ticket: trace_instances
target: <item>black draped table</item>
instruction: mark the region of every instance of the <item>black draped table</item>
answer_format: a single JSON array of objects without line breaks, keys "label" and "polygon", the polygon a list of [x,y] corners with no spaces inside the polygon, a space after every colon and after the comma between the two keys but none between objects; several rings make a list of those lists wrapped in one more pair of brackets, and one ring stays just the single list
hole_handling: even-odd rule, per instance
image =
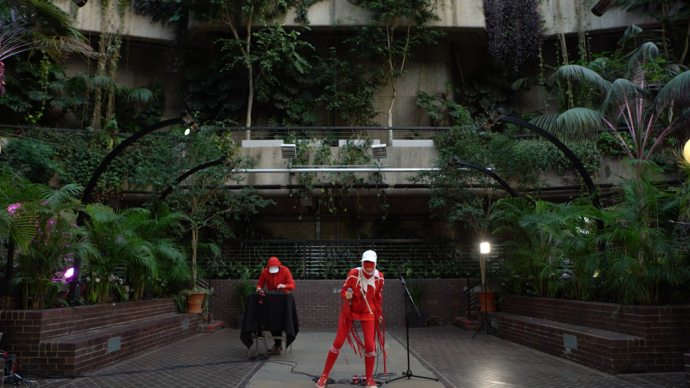
[{"label": "black draped table", "polygon": [[270,293],[263,295],[256,293],[252,293],[249,297],[240,335],[241,340],[246,347],[250,348],[253,343],[254,333],[259,333],[262,331],[281,331],[287,334],[285,349],[287,349],[294,340],[299,331],[299,324],[296,307],[293,294],[276,294]]}]

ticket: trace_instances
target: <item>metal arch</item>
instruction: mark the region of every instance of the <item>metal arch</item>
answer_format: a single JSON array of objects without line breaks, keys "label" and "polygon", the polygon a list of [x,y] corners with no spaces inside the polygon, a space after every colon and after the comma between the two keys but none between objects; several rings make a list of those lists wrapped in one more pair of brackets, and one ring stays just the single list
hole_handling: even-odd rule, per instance
[{"label": "metal arch", "polygon": [[[81,203],[85,205],[89,203],[92,193],[96,186],[100,177],[106,170],[109,164],[127,147],[142,137],[159,129],[173,125],[180,124],[184,124],[183,116],[187,115],[187,111],[181,111],[179,117],[162,121],[145,128],[135,133],[123,141],[106,156],[94,172],[82,195]],[[72,298],[77,298],[80,294],[79,290],[81,271],[81,257],[75,256],[73,263],[74,272],[72,280],[70,282],[70,293]],[[80,210],[77,217],[77,226],[83,226],[87,214]]]},{"label": "metal arch", "polygon": [[[159,122],[137,132],[123,141],[105,157],[92,176],[83,193],[81,200],[82,204],[88,204],[91,198],[92,193],[96,186],[100,177],[106,170],[108,166],[123,150],[142,137],[156,130],[176,124],[184,124],[182,117],[179,117]],[[80,212],[77,221],[78,226],[83,226],[85,214],[86,213]]]},{"label": "metal arch", "polygon": [[214,166],[225,164],[228,156],[223,155],[220,159],[197,166],[190,170],[186,172],[176,179],[174,184],[170,186],[163,191],[160,196],[159,201],[165,201],[166,197],[171,193],[174,186],[180,183],[185,179],[191,175],[201,170]]},{"label": "metal arch", "polygon": [[[562,151],[565,155],[573,164],[580,174],[587,187],[591,197],[593,205],[598,209],[602,209],[598,191],[587,171],[578,157],[564,144],[554,136],[543,129],[531,123],[506,115],[504,110],[500,108],[497,113],[501,115],[501,117],[493,121],[503,120],[503,121],[519,125],[531,130],[549,141]],[[601,232],[604,228],[604,221],[598,218],[596,221],[597,230]],[[604,244],[602,243],[599,247],[600,251],[604,251]]]},{"label": "metal arch", "polygon": [[517,198],[518,196],[511,186],[496,174],[489,170],[474,164],[460,160],[457,156],[453,156],[453,161],[456,165],[460,165],[474,169],[479,171],[490,176],[498,182],[513,198]]},{"label": "metal arch", "polygon": [[502,108],[498,110],[501,115],[500,120],[519,125],[531,130],[549,141],[562,151],[565,155],[573,164],[580,174],[592,198],[593,203],[597,208],[601,209],[598,191],[587,171],[578,157],[564,144],[554,136],[543,129],[531,123],[506,115]]}]

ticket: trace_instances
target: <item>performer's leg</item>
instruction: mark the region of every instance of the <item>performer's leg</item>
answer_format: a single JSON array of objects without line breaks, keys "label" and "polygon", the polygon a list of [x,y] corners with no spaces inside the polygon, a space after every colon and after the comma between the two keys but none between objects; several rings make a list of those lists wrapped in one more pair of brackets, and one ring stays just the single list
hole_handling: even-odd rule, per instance
[{"label": "performer's leg", "polygon": [[328,376],[334,364],[338,357],[340,349],[341,349],[346,339],[347,335],[347,331],[339,326],[338,332],[335,340],[329,351],[325,366],[322,375]]},{"label": "performer's leg", "polygon": [[375,323],[372,319],[372,321],[361,321],[361,326],[362,326],[365,344],[365,367],[367,379],[371,379],[372,377],[375,359],[376,355],[375,350],[375,346],[374,342],[375,338]]}]

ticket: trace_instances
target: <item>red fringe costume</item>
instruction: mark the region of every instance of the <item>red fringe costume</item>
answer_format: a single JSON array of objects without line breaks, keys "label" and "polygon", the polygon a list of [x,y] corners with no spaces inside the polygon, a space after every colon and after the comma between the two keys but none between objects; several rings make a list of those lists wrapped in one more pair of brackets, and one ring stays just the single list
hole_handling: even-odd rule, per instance
[{"label": "red fringe costume", "polygon": [[[376,355],[375,336],[378,336],[378,345],[383,353],[384,367],[384,373],[386,373],[385,334],[385,321],[382,308],[382,290],[384,283],[383,275],[376,269],[372,276],[367,276],[361,268],[356,268],[349,271],[347,278],[341,292],[341,297],[345,300],[341,311],[337,336],[328,354],[323,375],[328,376],[346,339],[356,354],[365,358],[366,374],[368,379],[372,378],[373,369]],[[355,320],[359,320],[363,331],[364,340],[363,342],[354,323]],[[351,302],[351,306],[345,295],[349,288],[352,288],[353,295]],[[382,327],[376,324],[381,321]]]}]

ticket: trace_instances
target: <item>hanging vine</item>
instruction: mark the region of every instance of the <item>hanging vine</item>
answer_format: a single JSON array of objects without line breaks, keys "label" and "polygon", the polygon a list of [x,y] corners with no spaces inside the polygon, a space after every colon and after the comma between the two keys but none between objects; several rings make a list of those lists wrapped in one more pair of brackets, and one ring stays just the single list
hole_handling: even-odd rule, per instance
[{"label": "hanging vine", "polygon": [[486,22],[486,29],[488,36],[488,49],[497,69],[503,69],[504,75],[512,78],[518,73],[520,65],[526,60],[533,56],[537,55],[545,37],[542,32],[543,21],[538,9],[538,0],[484,0],[484,11]]},{"label": "hanging vine", "polygon": [[112,147],[118,128],[114,115],[116,99],[116,84],[118,64],[122,39],[122,32],[124,21],[124,13],[130,4],[130,0],[117,0],[117,9],[118,23],[116,27],[112,19],[113,13],[110,9],[110,0],[101,0],[101,29],[96,74],[91,80],[91,84],[94,94],[94,109],[90,124],[90,129],[99,130],[103,128],[104,132],[109,138],[108,143]]}]

